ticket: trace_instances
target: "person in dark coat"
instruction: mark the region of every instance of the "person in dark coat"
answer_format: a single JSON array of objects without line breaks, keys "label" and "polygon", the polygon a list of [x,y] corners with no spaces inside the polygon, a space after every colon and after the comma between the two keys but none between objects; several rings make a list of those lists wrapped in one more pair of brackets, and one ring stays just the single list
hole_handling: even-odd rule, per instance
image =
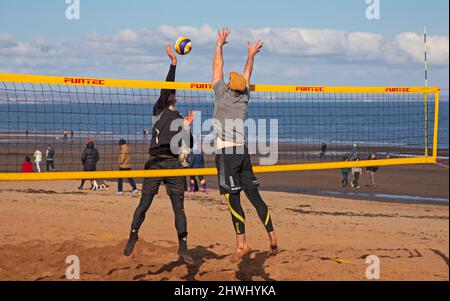
[{"label": "person in dark coat", "polygon": [[[370,178],[370,183],[369,188],[372,189],[376,189],[375,175],[379,168],[378,166],[369,166],[371,167],[366,167],[366,172],[369,174]],[[369,157],[368,160],[377,160],[377,159],[376,155],[372,153]]]},{"label": "person in dark coat", "polygon": [[[98,150],[94,147],[94,142],[89,140],[81,156],[81,160],[83,165],[83,171],[96,171],[96,165],[100,158]],[[82,190],[85,182],[85,179],[83,179],[78,189]]]},{"label": "person in dark coat", "polygon": [[322,143],[321,147],[321,151],[319,157],[321,158],[325,158],[327,150],[327,145],[326,143]]}]

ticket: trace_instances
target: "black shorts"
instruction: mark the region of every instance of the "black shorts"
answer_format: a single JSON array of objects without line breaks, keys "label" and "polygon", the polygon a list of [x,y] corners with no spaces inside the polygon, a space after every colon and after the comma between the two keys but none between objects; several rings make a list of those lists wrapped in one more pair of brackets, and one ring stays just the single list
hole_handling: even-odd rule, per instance
[{"label": "black shorts", "polygon": [[[156,178],[145,178],[143,184],[142,189],[142,193],[147,194],[158,194],[159,188],[162,181],[165,185],[167,194],[172,195],[170,194],[183,195],[184,193],[184,188],[185,182],[183,177],[160,177]],[[152,156],[145,165],[146,170],[173,169],[181,169],[182,167],[178,159],[179,158],[161,158]]]},{"label": "black shorts", "polygon": [[231,154],[225,149],[220,153],[216,153],[216,165],[218,172],[219,186],[221,194],[237,194],[242,190],[255,189],[259,187],[259,182],[254,174],[250,156],[246,150],[243,154],[236,154],[236,152]]}]

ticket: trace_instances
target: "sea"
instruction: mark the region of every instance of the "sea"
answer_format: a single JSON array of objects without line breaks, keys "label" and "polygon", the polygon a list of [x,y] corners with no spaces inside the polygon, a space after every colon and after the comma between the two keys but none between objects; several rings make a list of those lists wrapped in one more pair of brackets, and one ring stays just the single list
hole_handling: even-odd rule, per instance
[{"label": "sea", "polygon": [[[259,97],[251,100],[248,110],[248,118],[258,126],[249,128],[248,141],[264,134],[271,140],[277,139],[280,143],[301,144],[319,144],[324,143],[328,145],[353,144],[373,146],[384,146],[404,148],[423,148],[425,144],[425,109],[423,98],[399,99],[384,98],[380,99],[346,99],[344,95],[335,99],[306,98],[302,99],[275,96],[270,98]],[[111,101],[103,97],[92,102],[88,97],[85,101],[73,101],[49,99],[30,100],[5,98],[0,96],[0,133],[4,134],[0,140],[0,144],[21,143],[23,135],[51,136],[62,137],[64,131],[73,133],[73,137],[94,138],[100,140],[116,140],[122,138],[139,141],[146,141],[150,139],[149,135],[145,135],[144,131],[151,133],[152,109],[157,97],[141,97],[137,102],[135,97],[128,102],[126,95],[121,101]],[[196,97],[178,97],[177,109],[184,115],[191,111],[197,112],[194,126],[195,134],[203,136],[212,135],[211,123],[204,122],[213,117],[214,105],[213,99],[200,95]],[[449,95],[442,95],[440,99],[438,140],[438,149],[448,151],[449,143]],[[430,101],[427,109],[429,138],[428,143],[432,144],[434,121],[434,101]]]}]

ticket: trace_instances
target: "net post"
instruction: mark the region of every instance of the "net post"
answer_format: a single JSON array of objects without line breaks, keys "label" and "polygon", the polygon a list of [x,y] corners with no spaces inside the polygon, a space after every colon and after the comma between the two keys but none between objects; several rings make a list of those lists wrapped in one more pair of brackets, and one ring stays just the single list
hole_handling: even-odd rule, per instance
[{"label": "net post", "polygon": [[428,131],[429,133],[428,122],[428,92],[425,92],[424,95],[424,107],[425,123],[425,127],[424,132],[425,130],[424,156],[427,157],[429,156],[429,137]]},{"label": "net post", "polygon": [[[428,118],[428,91],[425,91],[424,98],[424,104],[425,126],[425,141],[424,145],[425,151],[423,156],[428,157],[429,153],[429,137]],[[424,85],[426,90],[428,87],[428,74],[427,53],[427,28],[428,27],[424,26],[424,77]]]},{"label": "net post", "polygon": [[433,141],[433,151],[432,158],[435,163],[437,161],[438,143],[439,114],[439,106],[440,94],[440,90],[438,89],[435,93],[435,111],[434,122]]}]

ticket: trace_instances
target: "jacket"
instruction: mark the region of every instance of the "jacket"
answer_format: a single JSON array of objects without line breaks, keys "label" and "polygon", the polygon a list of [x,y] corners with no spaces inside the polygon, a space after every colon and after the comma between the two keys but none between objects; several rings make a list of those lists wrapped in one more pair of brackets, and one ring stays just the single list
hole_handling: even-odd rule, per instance
[{"label": "jacket", "polygon": [[126,144],[124,144],[120,146],[119,165],[120,168],[130,168],[131,159],[129,151],[129,146]]},{"label": "jacket", "polygon": [[26,162],[26,161],[22,164],[22,168],[21,169],[23,173],[32,173],[33,171],[33,166],[31,162]]},{"label": "jacket", "polygon": [[362,168],[356,167],[357,168],[352,168],[352,172],[353,174],[357,173],[361,174],[362,172]]},{"label": "jacket", "polygon": [[341,171],[343,174],[347,174],[350,173],[351,169],[352,168],[342,168]]},{"label": "jacket", "polygon": [[34,154],[35,162],[42,162],[42,153],[38,150],[36,150]]},{"label": "jacket", "polygon": [[48,148],[46,152],[46,160],[49,161],[53,161],[55,156],[55,152],[54,148]]},{"label": "jacket", "polygon": [[88,143],[82,154],[81,159],[83,166],[83,170],[86,171],[95,171],[96,169],[96,165],[100,158],[99,155],[98,150],[94,147],[94,143],[90,142],[91,143]]}]

